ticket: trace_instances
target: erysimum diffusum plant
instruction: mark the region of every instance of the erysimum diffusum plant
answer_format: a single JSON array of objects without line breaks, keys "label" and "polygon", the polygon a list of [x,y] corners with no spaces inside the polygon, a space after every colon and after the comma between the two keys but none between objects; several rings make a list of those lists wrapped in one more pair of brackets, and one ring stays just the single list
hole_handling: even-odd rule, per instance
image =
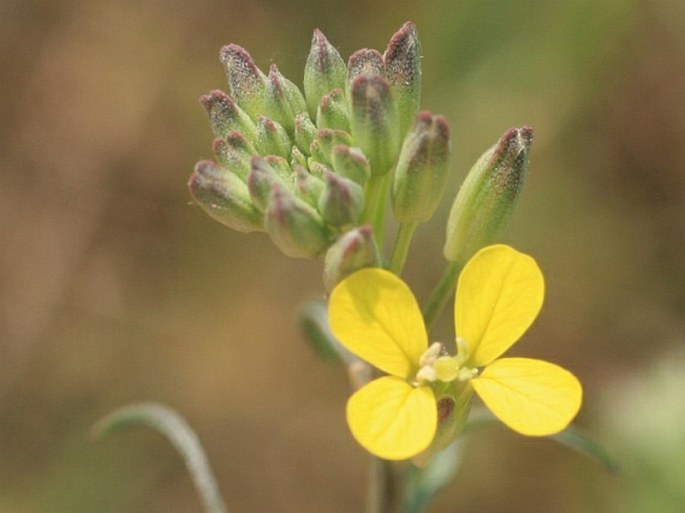
[{"label": "erysimum diffusum plant", "polygon": [[[219,55],[228,80],[228,93],[216,90],[200,98],[214,134],[214,160],[199,161],[187,185],[196,203],[214,219],[240,232],[265,232],[286,256],[323,260],[323,282],[330,300],[307,303],[301,314],[303,334],[322,354],[347,366],[355,390],[347,405],[347,421],[354,438],[374,456],[367,505],[368,513],[424,511],[435,493],[450,481],[458,465],[452,449],[467,421],[474,393],[506,426],[523,435],[543,436],[564,433],[581,406],[581,385],[569,371],[545,361],[501,356],[524,334],[541,309],[544,293],[543,275],[533,258],[497,242],[511,215],[526,181],[533,135],[530,127],[512,128],[473,165],[455,199],[447,223],[443,252],[448,265],[422,312],[410,289],[400,278],[415,229],[435,214],[452,167],[449,127],[444,117],[421,110],[421,47],[415,26],[409,21],[391,39],[384,53],[368,49],[358,50],[345,61],[320,30],[314,32],[304,71],[303,90],[282,75],[275,64],[263,73],[246,50],[233,43],[222,48]],[[182,452],[207,512],[220,513],[226,509],[197,438],[177,414],[162,406],[145,404],[120,409],[98,424],[99,433],[142,422],[159,430]],[[454,340],[429,344],[429,329],[456,290]],[[386,215],[390,209],[397,225],[391,252],[385,255]],[[597,456],[601,451],[576,433],[564,440]],[[382,461],[410,459],[413,463],[394,467]],[[388,486],[388,479],[399,479],[400,486]]]}]

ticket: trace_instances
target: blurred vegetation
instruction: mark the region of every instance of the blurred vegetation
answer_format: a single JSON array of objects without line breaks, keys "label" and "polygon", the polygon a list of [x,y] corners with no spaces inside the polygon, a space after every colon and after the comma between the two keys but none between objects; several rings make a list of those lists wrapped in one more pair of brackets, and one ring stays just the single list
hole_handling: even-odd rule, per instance
[{"label": "blurred vegetation", "polygon": [[[628,461],[627,472],[609,476],[599,465],[547,440],[528,440],[496,428],[471,435],[456,483],[442,495],[433,510],[495,512],[680,511],[685,453],[682,441],[655,450],[648,445],[673,439],[661,435],[685,417],[685,406],[676,393],[658,396],[682,366],[660,366],[662,375],[645,371],[684,343],[685,323],[685,105],[682,94],[685,59],[685,3],[678,0],[510,2],[502,0],[355,1],[163,1],[5,0],[0,3],[0,52],[3,82],[0,112],[0,420],[0,510],[20,513],[197,512],[201,508],[180,460],[160,436],[140,429],[96,444],[87,439],[88,428],[106,413],[129,402],[160,400],[180,410],[202,438],[232,512],[351,512],[362,508],[367,457],[352,441],[343,420],[347,386],[344,372],[316,359],[297,334],[296,302],[322,293],[320,264],[284,258],[264,236],[229,232],[190,203],[184,184],[196,161],[211,156],[211,134],[197,96],[226,85],[217,57],[219,47],[232,41],[248,49],[263,70],[276,61],[283,74],[299,84],[313,29],[319,26],[345,57],[360,47],[383,48],[391,34],[410,18],[417,24],[424,52],[424,107],[449,117],[456,157],[452,194],[474,160],[510,126],[532,125],[536,131],[530,180],[506,240],[537,257],[547,278],[547,302],[540,317],[519,348],[527,355],[551,359],[572,370],[585,384],[586,402],[578,422]],[[410,254],[406,278],[424,298],[442,271],[443,228],[449,201],[420,233]],[[636,378],[659,402],[644,399],[631,415],[633,387],[615,385]],[[434,332],[437,339],[453,337],[447,314]]]}]

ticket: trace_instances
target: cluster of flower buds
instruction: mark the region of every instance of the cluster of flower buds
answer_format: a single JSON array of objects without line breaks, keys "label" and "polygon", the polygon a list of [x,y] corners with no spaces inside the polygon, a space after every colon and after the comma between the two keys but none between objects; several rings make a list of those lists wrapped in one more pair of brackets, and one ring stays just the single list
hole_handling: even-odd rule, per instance
[{"label": "cluster of flower buds", "polygon": [[267,76],[258,68],[247,51],[232,43],[219,52],[228,79],[229,94],[216,90],[200,99],[208,115],[215,138],[213,145],[215,160],[198,162],[188,184],[192,197],[209,215],[229,227],[242,232],[265,231],[286,255],[315,259],[335,245],[336,254],[327,257],[327,268],[346,264],[343,255],[352,254],[356,265],[378,265],[380,259],[368,226],[361,226],[360,217],[367,206],[367,182],[397,169],[392,186],[393,207],[399,222],[419,222],[431,217],[442,195],[448,167],[449,133],[445,118],[419,111],[421,88],[420,45],[414,24],[408,21],[391,39],[384,53],[364,48],[351,55],[347,64],[321,31],[315,30],[304,72],[304,94],[272,64]]}]

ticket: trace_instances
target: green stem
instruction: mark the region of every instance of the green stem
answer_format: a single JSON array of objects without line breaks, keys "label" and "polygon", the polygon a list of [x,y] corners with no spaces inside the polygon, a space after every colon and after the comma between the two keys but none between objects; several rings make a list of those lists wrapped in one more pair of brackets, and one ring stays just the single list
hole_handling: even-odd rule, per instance
[{"label": "green stem", "polygon": [[446,303],[455,291],[455,286],[457,278],[461,269],[461,264],[458,262],[450,262],[446,268],[423,311],[426,327],[428,331],[442,311]]},{"label": "green stem", "polygon": [[377,243],[380,246],[382,239],[381,237],[383,229],[382,216],[380,222],[378,214],[379,203],[386,204],[383,200],[384,180],[384,176],[373,176],[366,182],[365,193],[365,206],[360,218],[360,225],[371,224],[374,230],[374,237]]},{"label": "green stem", "polygon": [[393,513],[396,508],[396,498],[393,468],[390,462],[384,460],[373,456],[369,468],[369,487],[367,496],[366,513]]},{"label": "green stem", "polygon": [[390,271],[399,276],[402,272],[406,259],[410,245],[412,239],[418,223],[401,223],[399,226],[397,235],[395,240],[390,259],[389,268]]}]

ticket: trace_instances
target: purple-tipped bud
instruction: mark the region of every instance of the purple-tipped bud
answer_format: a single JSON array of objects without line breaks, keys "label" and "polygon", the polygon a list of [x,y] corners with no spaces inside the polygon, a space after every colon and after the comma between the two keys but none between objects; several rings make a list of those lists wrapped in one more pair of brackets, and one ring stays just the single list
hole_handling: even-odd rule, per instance
[{"label": "purple-tipped bud", "polygon": [[200,102],[204,107],[207,112],[214,135],[219,138],[225,138],[229,131],[237,131],[242,133],[247,139],[253,143],[256,141],[256,128],[254,123],[246,113],[234,102],[232,98],[222,91],[216,90],[200,97]]},{"label": "purple-tipped bud", "polygon": [[239,45],[231,44],[220,49],[220,59],[224,67],[228,81],[231,96],[245,112],[253,118],[262,113],[266,88],[266,77],[262,71],[258,69],[249,53]]},{"label": "purple-tipped bud", "polygon": [[393,35],[384,53],[383,58],[385,66],[385,75],[398,107],[398,112],[400,124],[400,134],[403,135],[410,126],[420,107],[421,91],[421,48],[416,28],[412,22],[406,22],[398,32]]},{"label": "purple-tipped bud", "polygon": [[304,90],[310,115],[315,118],[317,109],[322,97],[334,89],[344,87],[346,74],[346,66],[338,51],[332,46],[321,31],[316,29],[313,35],[311,47],[305,67],[304,76]]},{"label": "purple-tipped bud", "polygon": [[227,134],[225,139],[216,139],[213,144],[213,150],[218,162],[225,168],[232,172],[245,182],[250,170],[250,160],[257,152],[253,145],[239,132],[235,131],[231,131]]},{"label": "purple-tipped bud", "polygon": [[308,167],[312,175],[313,175],[323,180],[325,179],[325,175],[329,172],[332,172],[332,170],[322,163],[317,161],[310,157],[308,161]]},{"label": "purple-tipped bud", "polygon": [[470,171],[462,185],[452,207],[447,224],[447,236],[443,253],[448,260],[464,262],[480,248],[496,241],[508,223],[521,192],[528,173],[529,163],[529,155],[534,132],[528,127],[508,129],[498,143],[483,154]]},{"label": "purple-tipped bud", "polygon": [[210,217],[235,230],[246,233],[254,231],[264,231],[263,218],[261,212],[252,204],[247,187],[239,178],[211,161],[202,161],[197,163],[188,183],[189,192],[195,201]]},{"label": "purple-tipped bud", "polygon": [[370,167],[368,162],[362,151],[358,148],[354,148],[344,145],[338,145],[333,148],[331,158],[334,171],[339,175],[353,181],[362,186],[364,185],[370,176]]},{"label": "purple-tipped bud", "polygon": [[298,166],[307,167],[307,157],[299,150],[297,146],[293,146],[291,152],[290,161],[290,165],[293,170]]},{"label": "purple-tipped bud", "polygon": [[330,232],[316,210],[304,201],[282,186],[277,184],[272,188],[265,215],[265,227],[277,247],[288,256],[295,258],[315,259],[325,251],[330,241]]},{"label": "purple-tipped bud", "polygon": [[286,187],[286,183],[281,176],[281,174],[270,165],[265,158],[258,156],[254,156],[251,160],[251,170],[247,182],[247,187],[252,201],[256,208],[263,212],[266,210],[273,186],[276,184]]},{"label": "purple-tipped bud", "polygon": [[281,124],[285,128],[288,133],[292,134],[294,129],[294,119],[296,115],[307,111],[305,100],[302,94],[296,85],[284,77],[278,70],[275,64],[272,63],[267,80],[264,109],[265,113]]},{"label": "purple-tipped bud", "polygon": [[357,77],[365,75],[367,76],[384,75],[385,70],[384,67],[383,56],[376,49],[360,49],[351,55],[348,61],[347,74],[347,84],[348,90]]},{"label": "purple-tipped bud", "polygon": [[338,88],[333,90],[328,94],[322,97],[321,101],[318,108],[316,118],[318,127],[343,130],[349,132],[350,130],[349,117],[347,103],[342,89]]},{"label": "purple-tipped bud", "polygon": [[381,262],[380,252],[373,237],[373,229],[369,224],[360,227],[356,227],[342,235],[328,250],[325,257],[323,278],[326,289],[330,292],[337,283],[352,273],[363,268],[380,266]]},{"label": "purple-tipped bud", "polygon": [[332,172],[325,173],[325,182],[324,187],[319,199],[318,209],[321,214],[324,221],[329,225],[338,227],[356,223],[361,215],[364,205],[364,192],[363,188],[354,182],[338,176]]},{"label": "purple-tipped bud", "polygon": [[257,119],[257,142],[256,147],[261,155],[271,154],[286,157],[290,154],[292,143],[285,129],[280,124],[265,116],[259,116]]},{"label": "purple-tipped bud", "polygon": [[296,195],[315,208],[318,206],[319,200],[324,187],[324,182],[318,177],[311,174],[302,166],[297,166],[294,171],[295,177],[295,183],[294,188]]},{"label": "purple-tipped bud", "polygon": [[404,141],[398,160],[392,184],[392,204],[395,217],[400,223],[414,223],[427,221],[434,213],[443,195],[448,174],[450,150],[449,129],[444,116],[434,116],[425,111],[418,114]]},{"label": "purple-tipped bud", "polygon": [[299,150],[304,154],[308,156],[310,155],[310,147],[316,136],[316,127],[310,118],[307,114],[301,114],[295,117],[295,129],[294,127],[295,135],[295,142]]},{"label": "purple-tipped bud", "polygon": [[352,138],[350,134],[341,130],[325,129],[317,130],[317,137],[310,148],[313,157],[317,158],[321,162],[327,165],[331,165],[332,161],[331,157],[333,148],[338,145],[343,145],[350,146],[352,143]]},{"label": "purple-tipped bud", "polygon": [[383,77],[376,75],[371,76],[361,75],[355,79],[352,85],[351,100],[351,123],[352,135],[356,144],[361,148],[370,163],[372,174],[378,176],[384,175],[392,168],[399,150],[399,131],[397,110],[387,83]]}]

